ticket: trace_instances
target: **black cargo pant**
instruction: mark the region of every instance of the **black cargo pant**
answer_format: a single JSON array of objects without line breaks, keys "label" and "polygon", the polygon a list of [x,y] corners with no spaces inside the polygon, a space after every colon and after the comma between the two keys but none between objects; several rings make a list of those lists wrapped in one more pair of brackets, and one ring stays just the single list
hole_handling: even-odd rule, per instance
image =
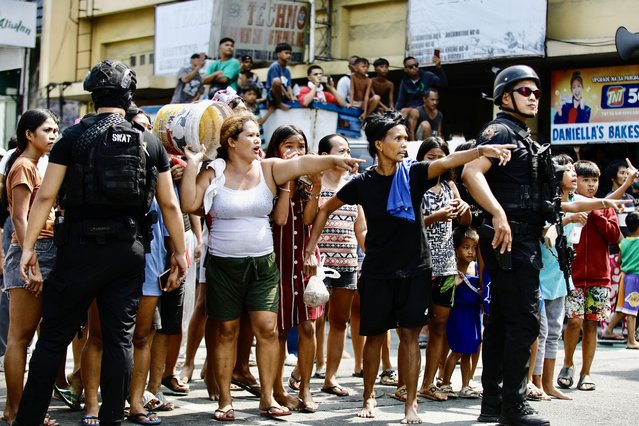
[{"label": "black cargo pant", "polygon": [[122,421],[125,399],[128,393],[132,369],[132,339],[137,311],[144,277],[144,247],[140,236],[134,241],[108,239],[99,243],[94,239],[81,237],[71,233],[66,243],[58,248],[57,259],[51,274],[45,282],[42,296],[42,318],[39,337],[29,365],[29,373],[18,411],[17,424],[29,426],[41,425],[49,406],[56,374],[68,346],[77,332],[90,304],[96,298],[102,327],[103,351],[100,383],[102,400],[99,416],[102,425],[118,424]]},{"label": "black cargo pant", "polygon": [[491,292],[490,313],[486,321],[483,339],[482,356],[483,369],[482,380],[484,399],[486,403],[493,404],[503,401],[507,406],[525,400],[528,365],[531,353],[530,349],[539,332],[539,271],[542,267],[538,236],[513,233],[512,256],[512,270],[500,270],[490,239],[480,238],[481,254],[491,277]]}]

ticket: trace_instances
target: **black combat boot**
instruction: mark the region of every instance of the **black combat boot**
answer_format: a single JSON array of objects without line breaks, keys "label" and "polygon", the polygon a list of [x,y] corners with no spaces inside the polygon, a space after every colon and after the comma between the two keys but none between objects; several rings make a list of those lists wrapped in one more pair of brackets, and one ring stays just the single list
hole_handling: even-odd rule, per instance
[{"label": "black combat boot", "polygon": [[494,423],[498,422],[502,409],[502,401],[500,397],[491,397],[484,395],[481,405],[481,411],[478,420],[479,422]]},{"label": "black combat boot", "polygon": [[538,415],[536,411],[525,401],[521,402],[517,402],[512,404],[504,405],[498,420],[500,424],[512,426],[550,426],[550,421]]}]

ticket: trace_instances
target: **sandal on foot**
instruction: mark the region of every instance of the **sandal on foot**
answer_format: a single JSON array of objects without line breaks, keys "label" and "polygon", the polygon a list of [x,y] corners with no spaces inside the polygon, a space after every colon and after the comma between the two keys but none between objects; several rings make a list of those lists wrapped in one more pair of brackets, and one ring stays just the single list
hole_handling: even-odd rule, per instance
[{"label": "sandal on foot", "polygon": [[80,395],[76,394],[70,389],[63,389],[54,384],[54,392],[57,397],[61,400],[71,409],[75,411],[80,411],[84,409],[80,401]]},{"label": "sandal on foot", "polygon": [[535,385],[533,383],[529,382],[530,383],[527,383],[526,395],[526,399],[530,401],[540,401],[542,400],[543,394],[541,390]]},{"label": "sandal on foot", "polygon": [[405,385],[404,385],[400,387],[393,393],[389,393],[388,395],[389,397],[405,403],[407,399],[407,390]]},{"label": "sandal on foot", "polygon": [[142,412],[134,414],[129,414],[129,421],[141,425],[157,425],[161,424],[161,420],[158,416],[154,419],[151,419],[151,416],[156,415],[156,413],[152,411],[147,412],[149,413],[142,413]]},{"label": "sandal on foot", "polygon": [[187,396],[189,392],[190,388],[188,385],[183,384],[180,380],[178,375],[173,375],[162,378],[161,384],[171,391],[174,395],[181,396]]},{"label": "sandal on foot", "polygon": [[458,394],[455,392],[450,384],[446,384],[448,385],[442,385],[440,388],[440,392],[444,394],[449,398],[455,399],[458,398]]},{"label": "sandal on foot", "polygon": [[98,417],[96,416],[87,415],[83,416],[80,422],[82,426],[100,426],[100,422]]},{"label": "sandal on foot", "polygon": [[588,374],[581,376],[577,385],[577,389],[583,391],[593,391],[596,389],[596,385]]},{"label": "sandal on foot", "polygon": [[260,415],[262,417],[276,417],[287,416],[292,414],[291,411],[284,407],[277,406],[273,406],[266,409],[259,409]]},{"label": "sandal on foot", "polygon": [[316,370],[313,376],[313,378],[321,379],[325,379],[326,377],[326,373],[325,369],[319,369],[321,370]]},{"label": "sandal on foot", "polygon": [[175,407],[173,403],[167,399],[163,392],[159,391],[155,396],[159,403],[154,409],[156,411],[170,411],[174,410]]},{"label": "sandal on foot", "polygon": [[363,370],[358,371],[360,372],[356,372],[352,373],[352,377],[359,378],[363,378]]},{"label": "sandal on foot", "polygon": [[426,391],[421,391],[417,393],[417,396],[433,401],[447,401],[447,396],[441,392],[435,385],[431,385]]},{"label": "sandal on foot", "polygon": [[349,396],[349,392],[343,388],[339,385],[332,385],[334,386],[325,387],[321,388],[321,392],[341,397]]},{"label": "sandal on foot", "polygon": [[296,377],[292,371],[288,381],[288,385],[290,389],[295,391],[299,391],[300,387],[300,382],[301,382],[300,378]]},{"label": "sandal on foot", "polygon": [[152,393],[150,391],[146,390],[143,392],[142,403],[143,407],[147,410],[149,411],[154,410],[157,408],[160,403],[159,399]]},{"label": "sandal on foot", "polygon": [[394,370],[385,370],[381,373],[379,383],[380,385],[391,386],[397,386],[398,384],[398,376],[396,371]]},{"label": "sandal on foot", "polygon": [[231,408],[225,411],[218,409],[215,410],[213,414],[213,418],[218,421],[232,421],[236,420],[234,410],[235,409]]},{"label": "sandal on foot", "polygon": [[231,384],[237,386],[241,389],[246,391],[255,396],[260,397],[261,395],[261,388],[259,384],[260,383],[251,384],[240,381],[241,380],[232,379]]},{"label": "sandal on foot", "polygon": [[574,380],[574,366],[569,367],[565,367],[561,368],[561,369],[556,382],[558,386],[564,389],[568,389],[573,386]]},{"label": "sandal on foot", "polygon": [[459,391],[458,395],[460,398],[471,399],[476,399],[481,398],[482,394],[476,390],[469,386],[465,386]]}]

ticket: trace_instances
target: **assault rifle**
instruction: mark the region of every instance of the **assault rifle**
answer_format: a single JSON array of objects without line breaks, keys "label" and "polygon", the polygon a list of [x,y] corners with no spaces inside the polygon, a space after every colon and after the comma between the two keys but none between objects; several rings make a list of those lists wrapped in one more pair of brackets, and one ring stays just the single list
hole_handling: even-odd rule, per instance
[{"label": "assault rifle", "polygon": [[561,197],[561,183],[564,171],[564,166],[555,166],[553,163],[553,183],[555,191],[552,203],[553,211],[553,224],[556,228],[557,236],[555,243],[555,247],[557,252],[557,259],[564,276],[567,292],[570,293],[570,287],[571,265],[575,258],[575,254],[574,250],[568,243],[563,224],[563,215],[561,209],[562,198]]}]

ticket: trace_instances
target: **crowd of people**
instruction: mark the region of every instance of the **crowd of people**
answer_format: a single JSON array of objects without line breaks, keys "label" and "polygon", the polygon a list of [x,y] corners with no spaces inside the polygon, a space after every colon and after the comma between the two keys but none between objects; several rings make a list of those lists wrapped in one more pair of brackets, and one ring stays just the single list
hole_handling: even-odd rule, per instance
[{"label": "crowd of people", "polygon": [[395,84],[388,79],[390,63],[386,58],[378,58],[373,63],[375,77],[369,77],[370,62],[365,57],[351,56],[348,61],[348,74],[341,77],[337,83],[329,76],[325,76],[321,66],[313,64],[307,68],[307,81],[299,85],[294,83],[288,65],[292,56],[292,47],[286,43],[279,43],[275,49],[276,60],[269,66],[266,81],[262,82],[258,75],[253,72],[253,57],[245,54],[239,58],[234,57],[234,40],[225,36],[219,43],[218,59],[211,62],[207,70],[203,71],[209,56],[204,52],[192,54],[189,65],[181,68],[177,75],[178,81],[170,103],[188,103],[207,98],[213,99],[219,90],[241,96],[248,110],[258,116],[260,125],[264,123],[275,109],[288,110],[293,105],[310,108],[314,102],[349,108],[363,121],[374,111],[399,110],[407,119],[410,141],[442,134],[442,114],[437,108],[439,100],[438,88],[446,88],[448,84],[439,56],[433,56],[434,72],[422,70],[414,57],[404,58],[403,65],[405,74],[395,95]]},{"label": "crowd of people", "polygon": [[[345,136],[330,133],[314,144],[294,123],[277,127],[263,151],[257,105],[265,101],[270,111],[289,108],[294,97],[288,64],[292,47],[280,43],[264,85],[252,71],[252,57],[234,58],[234,40],[221,39],[218,58],[201,74],[207,55],[193,54],[190,65],[180,70],[172,102],[189,103],[206,95],[234,109],[222,125],[215,159],[205,158],[206,149],[186,149],[183,156],[169,156],[153,134],[151,118],[132,103],[136,87],[136,72],[118,61],[105,60],[93,68],[84,83],[97,109],[58,136],[58,119],[48,110],[28,110],[18,120],[16,146],[0,163],[2,178],[4,276],[0,318],[7,392],[2,418],[12,425],[57,425],[47,413],[52,392],[73,410],[83,411],[82,425],[119,424],[126,414],[136,424],[160,424],[159,412],[175,409],[163,388],[178,396],[188,395],[198,347],[205,338],[207,357],[201,372],[218,421],[235,421],[231,389],[240,388],[258,397],[259,416],[273,418],[322,410],[312,397],[311,377],[324,379],[320,391],[338,398],[350,395],[338,381],[347,328],[351,327],[356,377],[363,377],[364,395],[358,417],[375,418],[375,383],[396,388],[390,396],[404,403],[403,424],[419,423],[417,397],[438,401],[454,398],[482,399],[479,421],[531,425],[550,424],[530,407],[527,400],[571,399],[562,389],[596,390],[591,376],[599,323],[617,306],[603,337],[624,338],[614,332],[616,323],[627,318],[628,348],[639,349],[635,336],[637,307],[628,296],[637,293],[639,217],[630,194],[639,173],[627,159],[605,168],[605,194],[598,194],[600,171],[596,164],[563,154],[553,156],[531,138],[524,121],[536,115],[542,83],[529,66],[506,67],[495,79],[494,100],[502,111],[471,140],[451,152],[443,138],[437,88],[445,88],[448,80],[436,55],[434,72],[421,70],[414,57],[404,59],[405,76],[395,97],[394,84],[387,79],[389,62],[381,57],[374,62],[376,78],[368,78],[369,60],[355,56],[349,59],[350,73],[334,85],[316,64],[308,68],[308,83],[296,97],[303,107],[319,101],[360,109],[373,166],[361,171]],[[313,305],[306,298],[309,279],[324,270],[329,302]],[[390,354],[390,332],[395,329],[400,341],[395,371]],[[564,361],[555,381],[555,366],[565,317]],[[616,294],[611,294],[611,265],[624,271]],[[40,331],[23,388],[28,348],[39,325]],[[582,369],[575,377],[574,351],[582,334]],[[569,248],[577,253],[571,264],[557,262],[558,251]],[[288,353],[297,352],[291,377],[283,377]],[[408,140],[422,139],[415,159],[408,159]],[[462,387],[453,390],[451,378],[459,361]],[[72,346],[73,372],[65,372],[67,346]],[[482,388],[472,381],[481,354]],[[183,339],[186,354],[181,371],[177,365]],[[426,348],[423,377],[419,385],[422,346]]]}]

